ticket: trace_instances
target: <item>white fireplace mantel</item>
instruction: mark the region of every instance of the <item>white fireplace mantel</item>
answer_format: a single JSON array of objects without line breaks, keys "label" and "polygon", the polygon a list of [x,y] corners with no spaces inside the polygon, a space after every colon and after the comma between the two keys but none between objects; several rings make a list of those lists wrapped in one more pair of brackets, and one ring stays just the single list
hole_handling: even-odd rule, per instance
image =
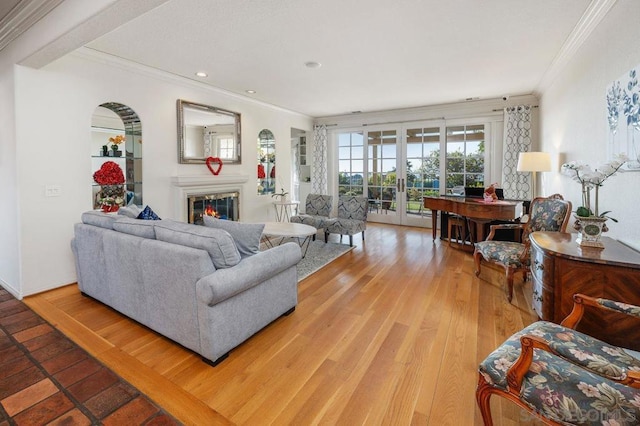
[{"label": "white fireplace mantel", "polygon": [[176,216],[178,219],[186,222],[188,214],[187,200],[189,196],[231,190],[241,192],[241,186],[249,181],[249,175],[243,174],[237,174],[233,175],[180,175],[171,177],[171,182],[175,189],[175,200]]},{"label": "white fireplace mantel", "polygon": [[171,179],[172,184],[178,187],[216,186],[219,185],[243,184],[249,181],[249,175],[243,174],[238,174],[236,175],[221,175],[217,176],[211,175],[186,175],[172,176]]}]

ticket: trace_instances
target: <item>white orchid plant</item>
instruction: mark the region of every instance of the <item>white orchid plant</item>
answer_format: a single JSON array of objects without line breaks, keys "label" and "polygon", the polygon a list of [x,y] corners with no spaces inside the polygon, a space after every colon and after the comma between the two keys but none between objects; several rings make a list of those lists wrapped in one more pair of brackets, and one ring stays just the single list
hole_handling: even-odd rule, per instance
[{"label": "white orchid plant", "polygon": [[[616,222],[618,220],[606,215],[611,211],[599,212],[599,189],[607,179],[617,173],[628,160],[627,154],[622,153],[615,156],[611,161],[604,163],[593,170],[589,165],[579,161],[574,161],[566,163],[561,166],[561,172],[566,175],[570,176],[573,180],[581,184],[582,188],[582,205],[576,211],[576,215],[582,217],[588,217],[593,216],[606,217]],[[591,190],[595,188],[595,200],[594,204],[595,210],[591,210]]]}]

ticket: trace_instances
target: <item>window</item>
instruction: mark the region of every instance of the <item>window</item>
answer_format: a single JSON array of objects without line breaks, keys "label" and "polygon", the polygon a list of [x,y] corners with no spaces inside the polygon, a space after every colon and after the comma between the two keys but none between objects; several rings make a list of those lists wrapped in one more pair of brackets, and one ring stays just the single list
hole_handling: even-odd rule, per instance
[{"label": "window", "polygon": [[445,162],[446,180],[446,188],[449,190],[456,186],[484,187],[484,168],[485,134],[484,125],[464,125],[458,126],[446,127],[446,158]]},{"label": "window", "polygon": [[338,187],[339,195],[363,195],[364,159],[364,140],[362,132],[338,133],[338,168],[339,172],[338,181]]},{"label": "window", "polygon": [[232,135],[227,136],[221,136],[217,137],[219,149],[219,157],[222,159],[233,159],[235,150],[234,149],[234,139]]}]

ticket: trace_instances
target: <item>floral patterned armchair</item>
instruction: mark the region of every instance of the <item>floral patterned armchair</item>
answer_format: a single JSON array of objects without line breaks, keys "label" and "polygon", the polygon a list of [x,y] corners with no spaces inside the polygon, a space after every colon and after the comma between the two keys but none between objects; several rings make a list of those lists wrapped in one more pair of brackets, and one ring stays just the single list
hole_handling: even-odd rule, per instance
[{"label": "floral patterned armchair", "polygon": [[560,325],[543,321],[536,322],[514,334],[480,363],[476,397],[485,426],[493,425],[489,398],[494,394],[504,397],[551,425],[568,424],[602,425],[615,426],[640,424],[640,354],[605,343],[575,330],[586,306],[618,312],[640,318],[640,307],[604,299],[598,299],[579,294],[574,297],[574,309]]},{"label": "floral patterned armchair", "polygon": [[[481,264],[481,259],[497,264],[505,268],[509,302],[512,301],[514,273],[519,271],[525,273],[529,270],[530,262],[530,249],[529,233],[537,231],[552,231],[565,232],[569,221],[571,210],[571,202],[565,201],[560,194],[555,194],[547,198],[539,197],[534,199],[530,205],[528,222],[520,223],[492,225],[487,240],[475,243],[474,256],[476,277],[480,274]],[[500,229],[522,229],[522,242],[500,241],[493,241],[494,233]]]}]

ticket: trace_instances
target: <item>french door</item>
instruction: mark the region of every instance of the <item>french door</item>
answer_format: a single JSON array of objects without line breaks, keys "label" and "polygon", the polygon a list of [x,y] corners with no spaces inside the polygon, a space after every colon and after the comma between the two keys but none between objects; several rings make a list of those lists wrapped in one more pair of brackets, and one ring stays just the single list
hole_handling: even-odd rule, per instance
[{"label": "french door", "polygon": [[368,127],[364,130],[340,132],[338,136],[338,190],[339,194],[365,195],[368,200],[368,220],[385,223],[419,226],[427,226],[430,222],[424,219],[427,213],[422,206],[422,196],[439,194],[440,158],[443,129],[439,123],[430,123],[430,125],[402,125],[375,127]]},{"label": "french door", "polygon": [[423,209],[423,196],[431,196],[448,193],[455,186],[484,186],[484,158],[485,124],[452,123],[448,126],[442,121],[430,121],[373,127],[369,126],[353,131],[340,131],[338,135],[339,194],[365,195],[368,200],[368,220],[386,223],[416,226],[430,226],[430,212]]}]

